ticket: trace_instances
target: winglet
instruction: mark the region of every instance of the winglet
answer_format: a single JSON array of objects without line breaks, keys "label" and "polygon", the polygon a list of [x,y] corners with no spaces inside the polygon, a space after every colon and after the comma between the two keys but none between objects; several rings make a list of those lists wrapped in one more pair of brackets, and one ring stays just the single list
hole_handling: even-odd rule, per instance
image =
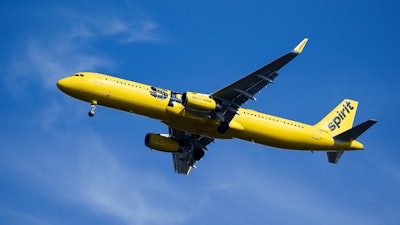
[{"label": "winglet", "polygon": [[301,41],[303,42],[301,42],[294,48],[293,52],[299,54],[301,53],[306,44],[308,40],[308,38],[305,38]]}]

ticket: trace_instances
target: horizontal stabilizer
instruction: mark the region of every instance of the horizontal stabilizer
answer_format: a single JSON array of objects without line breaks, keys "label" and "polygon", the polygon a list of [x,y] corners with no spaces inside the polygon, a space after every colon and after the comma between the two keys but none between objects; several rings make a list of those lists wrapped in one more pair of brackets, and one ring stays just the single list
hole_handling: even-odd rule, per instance
[{"label": "horizontal stabilizer", "polygon": [[378,121],[376,120],[369,120],[356,126],[334,137],[334,139],[344,141],[356,140],[358,137],[373,125]]},{"label": "horizontal stabilizer", "polygon": [[337,151],[333,152],[327,152],[328,161],[329,163],[333,163],[336,164],[338,162],[344,151]]}]

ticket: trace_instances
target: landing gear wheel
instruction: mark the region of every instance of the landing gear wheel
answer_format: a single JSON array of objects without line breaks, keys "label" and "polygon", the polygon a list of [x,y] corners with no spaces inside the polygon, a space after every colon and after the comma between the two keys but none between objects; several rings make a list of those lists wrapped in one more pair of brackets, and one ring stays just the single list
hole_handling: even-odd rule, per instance
[{"label": "landing gear wheel", "polygon": [[95,115],[95,111],[89,111],[88,114],[89,117],[93,117]]},{"label": "landing gear wheel", "polygon": [[223,122],[217,127],[217,131],[221,134],[224,134],[229,128],[229,124],[227,122]]},{"label": "landing gear wheel", "polygon": [[89,117],[93,117],[94,116],[96,112],[95,113],[96,107],[96,105],[95,104],[91,104],[91,109],[88,113]]},{"label": "landing gear wheel", "polygon": [[205,154],[204,150],[200,149],[198,149],[194,151],[193,155],[193,159],[197,161],[199,161]]}]

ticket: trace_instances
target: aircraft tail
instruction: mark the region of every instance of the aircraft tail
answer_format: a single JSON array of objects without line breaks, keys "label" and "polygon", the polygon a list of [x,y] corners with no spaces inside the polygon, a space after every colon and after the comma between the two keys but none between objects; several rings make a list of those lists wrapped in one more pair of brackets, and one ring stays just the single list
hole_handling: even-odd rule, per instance
[{"label": "aircraft tail", "polygon": [[[374,120],[369,120],[354,127],[352,127],[358,106],[358,102],[353,100],[345,99],[320,121],[314,126],[322,129],[330,131],[335,141],[344,142],[350,142],[357,146],[356,150],[357,149],[363,149],[363,145],[355,140],[363,133],[378,121]],[[336,151],[331,151],[327,152],[328,161],[331,163],[337,163],[345,150],[338,150]]]},{"label": "aircraft tail", "polygon": [[357,110],[358,102],[353,100],[345,99],[338,105],[328,114],[314,126],[324,130],[328,130],[335,136],[348,130],[352,128],[353,123]]},{"label": "aircraft tail", "polygon": [[[354,127],[335,136],[333,138],[338,141],[347,141],[354,142],[359,143],[355,141],[358,137],[373,125],[377,122],[377,120],[373,120],[371,119]],[[333,151],[327,152],[328,162],[336,164],[338,162],[344,151],[345,150],[336,150],[338,151]],[[362,148],[362,143],[361,146]]]}]

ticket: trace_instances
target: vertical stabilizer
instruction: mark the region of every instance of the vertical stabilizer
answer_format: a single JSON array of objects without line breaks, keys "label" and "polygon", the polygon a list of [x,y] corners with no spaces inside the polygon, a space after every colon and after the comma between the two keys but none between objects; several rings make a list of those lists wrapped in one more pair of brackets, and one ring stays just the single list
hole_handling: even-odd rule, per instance
[{"label": "vertical stabilizer", "polygon": [[358,102],[353,100],[347,99],[345,99],[320,121],[314,126],[321,129],[330,131],[333,135],[337,135],[352,128],[353,122],[356,114],[358,103]]}]

